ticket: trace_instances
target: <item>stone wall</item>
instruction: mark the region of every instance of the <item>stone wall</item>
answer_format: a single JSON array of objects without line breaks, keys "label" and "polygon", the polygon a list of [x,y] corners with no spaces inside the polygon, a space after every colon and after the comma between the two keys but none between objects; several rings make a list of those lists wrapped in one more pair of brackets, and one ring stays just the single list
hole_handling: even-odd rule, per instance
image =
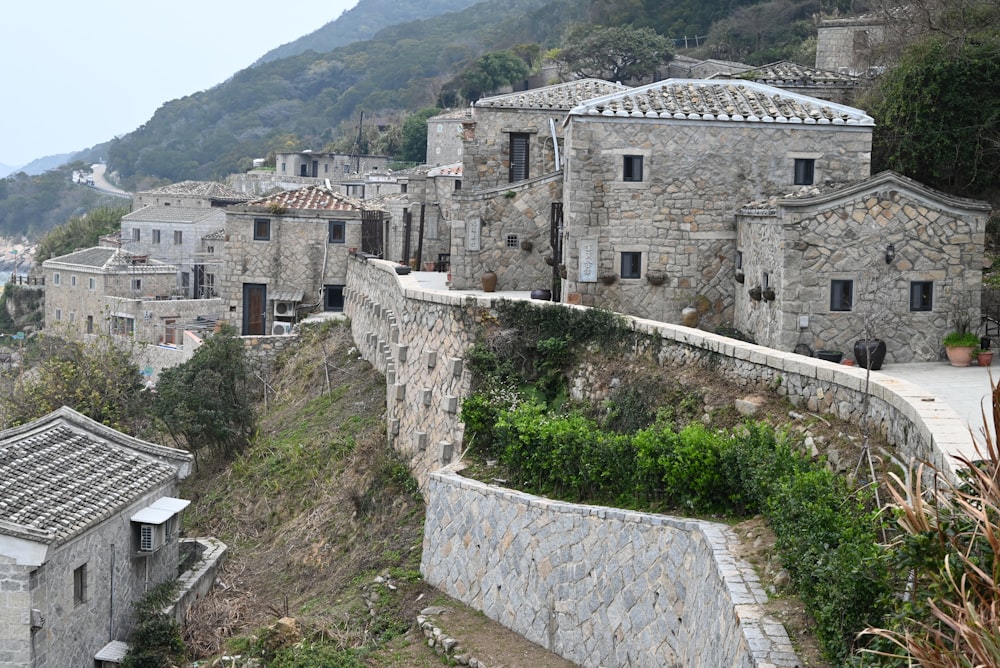
[{"label": "stone wall", "polygon": [[[505,186],[456,196],[459,209],[451,231],[452,244],[451,261],[452,285],[458,289],[480,289],[482,275],[487,269],[498,273],[497,290],[525,291],[538,288],[549,289],[553,287],[553,268],[546,263],[545,256],[554,256],[550,241],[549,223],[552,204],[561,201],[562,173],[556,173]],[[525,249],[524,241],[530,242],[530,249]],[[470,242],[470,233],[478,242]]]},{"label": "stone wall", "polygon": [[470,375],[464,368],[463,357],[474,341],[476,322],[489,315],[490,300],[421,291],[414,276],[397,276],[391,262],[356,259],[350,265],[348,287],[345,291],[345,314],[350,317],[353,337],[361,355],[387,377],[387,427],[389,439],[397,451],[406,456],[416,477],[425,485],[429,473],[449,463],[459,454],[464,428],[458,416],[462,399],[469,395]]},{"label": "stone wall", "polygon": [[796,667],[801,665],[781,624],[764,613],[762,605],[768,600],[751,566],[731,554],[737,537],[724,525],[609,508],[563,503],[489,486],[451,474],[435,473],[430,479],[421,571],[426,581],[549,650],[585,668],[628,666]]},{"label": "stone wall", "polygon": [[549,123],[549,119],[555,119],[558,133],[565,110],[537,110],[481,107],[475,109],[473,119],[474,127],[467,121],[462,155],[464,188],[476,190],[500,187],[510,182],[510,134],[521,133],[528,135],[528,177],[532,178],[556,172],[555,155]]},{"label": "stone wall", "polygon": [[[470,392],[470,378],[462,362],[480,324],[493,320],[491,305],[503,295],[477,297],[421,290],[414,275],[398,276],[390,262],[355,258],[349,265],[346,310],[359,353],[386,376],[389,440],[408,459],[428,502],[422,570],[428,581],[555,652],[586,666],[597,655],[605,667],[634,665],[793,666],[795,657],[785,649],[783,631],[760,614],[762,596],[750,571],[725,549],[732,537],[722,528],[708,523],[551,502],[438,472],[458,456],[465,428],[459,419],[460,403]],[[921,388],[883,375],[758,346],[687,327],[633,318],[633,327],[641,336],[633,354],[637,362],[665,368],[698,367],[720,374],[747,392],[775,391],[807,410],[871,426],[894,446],[901,465],[919,457],[948,472],[953,464],[942,452],[974,453],[967,427],[949,407],[929,401]],[[599,400],[609,391],[584,364],[573,379],[573,397]],[[538,303],[545,308],[574,308],[566,305]]]},{"label": "stone wall", "polygon": [[30,572],[27,568],[17,565],[14,559],[0,555],[0,668],[23,668],[32,664],[31,618],[30,620],[31,600],[29,589]]},{"label": "stone wall", "polygon": [[816,51],[816,69],[845,73],[858,76],[869,76],[869,67],[879,65],[872,57],[873,47],[881,43],[883,31],[883,27],[869,17],[828,20],[823,21],[818,28]]},{"label": "stone wall", "polygon": [[[574,117],[566,135],[565,222],[565,252],[567,272],[563,293],[581,293],[581,303],[668,322],[679,322],[682,310],[702,304],[703,324],[713,326],[731,321],[734,306],[733,265],[736,237],[734,210],[766,193],[783,193],[793,188],[795,158],[815,159],[815,183],[859,181],[870,175],[871,127],[824,125],[708,122],[590,117]],[[642,271],[639,278],[620,278],[623,252],[641,253]],[[623,181],[624,155],[642,156],[642,182]],[[663,285],[650,285],[645,278],[650,269],[665,273]],[[581,267],[589,256],[597,266],[595,276],[587,277]],[[619,276],[612,284],[596,280],[602,274]]]}]

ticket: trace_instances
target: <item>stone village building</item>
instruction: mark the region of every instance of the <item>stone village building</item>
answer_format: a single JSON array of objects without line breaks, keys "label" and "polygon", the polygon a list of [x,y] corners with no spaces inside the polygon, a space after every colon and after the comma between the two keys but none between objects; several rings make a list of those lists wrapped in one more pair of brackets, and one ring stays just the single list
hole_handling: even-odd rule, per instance
[{"label": "stone village building", "polygon": [[100,665],[98,657],[120,657],[133,625],[133,604],[155,585],[177,578],[179,514],[190,502],[177,498],[178,482],[190,473],[192,454],[129,437],[65,407],[25,425],[0,433],[0,668],[59,668]]},{"label": "stone village building", "polygon": [[177,283],[172,295],[189,299],[211,298],[214,294],[218,263],[202,253],[204,237],[225,227],[225,207],[247,201],[249,197],[218,183],[201,181],[184,181],[135,194],[131,212],[123,217],[121,223],[121,242],[124,249],[136,255],[144,255],[177,267]]},{"label": "stone village building", "polygon": [[245,335],[287,334],[300,317],[316,310],[342,311],[349,253],[353,250],[382,257],[385,253],[385,212],[323,186],[307,186],[296,190],[281,192],[228,208],[220,285],[223,318]]},{"label": "stone village building", "polygon": [[[666,322],[680,322],[694,310],[702,327],[746,325],[761,344],[787,348],[790,337],[750,316],[743,284],[736,283],[736,262],[768,256],[756,251],[775,234],[758,240],[742,239],[742,256],[737,253],[737,212],[762,199],[819,187],[827,191],[869,180],[873,119],[861,110],[751,81],[672,79],[633,89],[587,80],[479,100],[464,125],[464,188],[455,195],[451,258],[453,287],[478,288],[480,275],[489,269],[499,274],[499,290],[553,289],[557,298]],[[941,235],[928,242],[967,271],[910,259],[933,284],[941,297],[963,290],[952,283],[960,273],[969,280],[980,267],[986,207],[980,203],[959,203],[917,185],[893,192],[916,196],[921,206],[885,206],[901,229]],[[836,318],[815,317],[821,310],[830,316],[829,292],[841,289],[843,277],[828,277],[823,299],[813,296],[806,303],[798,299],[769,304],[768,322],[813,318],[807,332],[795,329],[795,340],[805,334],[814,345],[846,347],[849,327],[825,331]],[[889,350],[890,361],[939,359],[938,342],[951,326],[941,299],[934,302],[932,323],[923,312],[903,309],[897,337],[919,326],[927,339],[919,346]],[[860,258],[862,239],[819,230],[807,247],[821,244],[840,249],[855,243],[851,254]],[[930,209],[953,212],[956,225],[923,225],[919,221]],[[810,212],[816,217],[830,217],[846,204],[835,197],[812,203],[831,210]],[[780,247],[785,255],[768,275],[795,264],[798,245]],[[759,225],[747,229],[747,235],[767,229]],[[978,299],[971,319],[978,324]],[[781,210],[793,210],[786,197]]]}]

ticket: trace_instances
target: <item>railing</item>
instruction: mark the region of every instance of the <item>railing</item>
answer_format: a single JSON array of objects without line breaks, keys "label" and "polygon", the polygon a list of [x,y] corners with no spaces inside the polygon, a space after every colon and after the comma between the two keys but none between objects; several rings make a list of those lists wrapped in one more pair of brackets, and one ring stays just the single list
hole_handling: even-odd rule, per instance
[{"label": "railing", "polygon": [[36,277],[16,274],[12,273],[7,285],[43,286],[45,283],[44,276],[40,277]]}]

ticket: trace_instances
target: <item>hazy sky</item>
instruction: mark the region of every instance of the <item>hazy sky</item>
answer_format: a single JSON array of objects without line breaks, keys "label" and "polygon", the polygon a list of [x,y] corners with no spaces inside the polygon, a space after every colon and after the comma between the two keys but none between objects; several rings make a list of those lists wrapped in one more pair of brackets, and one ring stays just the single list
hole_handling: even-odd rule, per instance
[{"label": "hazy sky", "polygon": [[263,0],[173,0],[149,3],[138,0],[4,0],[0,20],[0,87],[0,164],[20,167],[37,158],[81,150],[139,128],[165,102],[210,88],[251,64],[267,51],[314,31],[357,4],[357,0],[298,0],[289,4]]}]

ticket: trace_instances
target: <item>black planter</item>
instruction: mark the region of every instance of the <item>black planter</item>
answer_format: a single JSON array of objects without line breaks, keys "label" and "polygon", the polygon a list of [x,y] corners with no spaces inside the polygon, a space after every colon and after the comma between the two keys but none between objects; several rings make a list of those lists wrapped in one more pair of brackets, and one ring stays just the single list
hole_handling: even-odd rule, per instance
[{"label": "black planter", "polygon": [[839,351],[825,350],[818,350],[816,353],[816,357],[823,360],[836,363],[840,363],[843,358],[843,353]]},{"label": "black planter", "polygon": [[869,340],[858,340],[854,345],[854,355],[858,366],[872,370],[880,370],[884,361],[886,353],[886,345],[884,340],[876,339]]},{"label": "black planter", "polygon": [[537,300],[551,301],[552,295],[552,291],[549,289],[533,289],[530,294],[531,298]]}]

